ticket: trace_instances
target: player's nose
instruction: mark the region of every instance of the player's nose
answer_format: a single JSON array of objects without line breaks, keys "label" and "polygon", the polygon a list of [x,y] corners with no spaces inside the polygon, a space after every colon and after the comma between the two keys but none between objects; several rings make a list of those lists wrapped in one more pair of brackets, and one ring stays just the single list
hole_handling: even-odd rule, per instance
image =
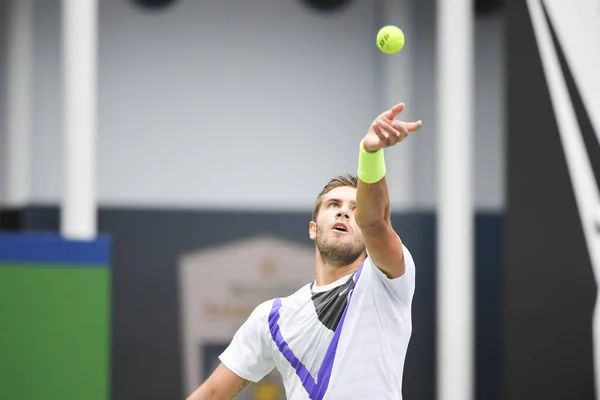
[{"label": "player's nose", "polygon": [[349,210],[345,209],[340,209],[337,214],[336,216],[339,218],[344,218],[349,219],[350,217]]}]

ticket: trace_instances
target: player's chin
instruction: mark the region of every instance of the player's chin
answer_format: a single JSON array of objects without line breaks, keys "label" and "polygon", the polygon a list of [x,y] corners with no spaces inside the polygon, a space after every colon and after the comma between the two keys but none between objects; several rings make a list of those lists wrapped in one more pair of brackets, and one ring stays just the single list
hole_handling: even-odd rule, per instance
[{"label": "player's chin", "polygon": [[337,247],[343,248],[347,247],[356,241],[357,240],[349,235],[337,235],[333,234],[329,239],[329,242],[337,245]]},{"label": "player's chin", "polygon": [[340,250],[346,247],[348,242],[345,238],[333,235],[329,236],[325,242],[329,247],[334,248]]}]

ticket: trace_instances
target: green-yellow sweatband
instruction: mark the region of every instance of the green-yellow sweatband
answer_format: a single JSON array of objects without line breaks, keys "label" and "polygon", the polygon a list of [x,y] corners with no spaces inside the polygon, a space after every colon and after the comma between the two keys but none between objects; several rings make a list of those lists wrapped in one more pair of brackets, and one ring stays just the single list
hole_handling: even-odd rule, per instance
[{"label": "green-yellow sweatband", "polygon": [[362,140],[360,143],[358,166],[358,176],[361,181],[370,184],[380,181],[386,175],[386,168],[383,149],[380,149],[372,153],[365,151]]}]

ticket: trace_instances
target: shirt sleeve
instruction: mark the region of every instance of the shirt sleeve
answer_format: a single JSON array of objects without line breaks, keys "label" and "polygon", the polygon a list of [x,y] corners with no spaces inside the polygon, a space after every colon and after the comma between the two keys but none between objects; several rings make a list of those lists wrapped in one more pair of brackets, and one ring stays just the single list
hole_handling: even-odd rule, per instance
[{"label": "shirt sleeve", "polygon": [[409,250],[403,245],[403,252],[405,263],[405,273],[401,276],[396,278],[390,279],[375,265],[369,256],[365,261],[365,268],[367,268],[374,285],[379,287],[390,295],[390,298],[406,304],[411,304],[415,289],[415,264],[412,256]]},{"label": "shirt sleeve", "polygon": [[272,357],[271,347],[269,342],[267,317],[271,304],[271,300],[256,307],[248,318],[235,334],[230,344],[219,357],[219,360],[229,369],[241,378],[255,382],[259,381],[270,372],[272,371],[275,366]]}]

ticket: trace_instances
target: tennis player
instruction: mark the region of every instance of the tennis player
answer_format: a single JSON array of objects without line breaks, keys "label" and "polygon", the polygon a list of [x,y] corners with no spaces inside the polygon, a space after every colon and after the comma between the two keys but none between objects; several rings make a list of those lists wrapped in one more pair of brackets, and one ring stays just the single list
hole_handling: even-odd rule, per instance
[{"label": "tennis player", "polygon": [[233,399],[252,382],[257,382],[275,368],[282,374],[287,400],[349,400],[358,399],[373,400],[402,399],[403,367],[412,329],[411,308],[415,285],[415,265],[411,255],[391,225],[390,210],[383,148],[395,145],[420,128],[422,122],[403,122],[395,120],[406,107],[401,103],[384,112],[374,120],[358,148],[358,176],[348,175],[338,176],[327,184],[317,198],[312,220],[309,225],[309,236],[316,243],[316,279],[288,297],[272,299],[257,306],[234,336],[231,343],[220,356],[220,364],[207,380],[189,396],[188,400]]}]

